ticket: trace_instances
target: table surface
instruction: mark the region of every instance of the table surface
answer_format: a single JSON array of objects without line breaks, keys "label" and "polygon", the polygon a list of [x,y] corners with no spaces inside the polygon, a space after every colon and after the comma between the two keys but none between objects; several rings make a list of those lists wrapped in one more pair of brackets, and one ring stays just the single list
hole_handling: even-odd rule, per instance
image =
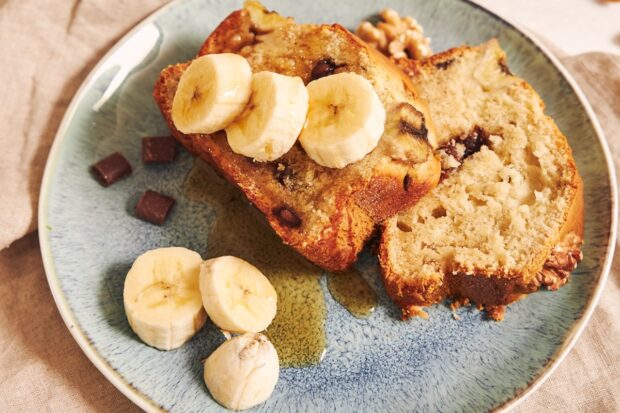
[{"label": "table surface", "polygon": [[556,54],[573,55],[595,51],[620,54],[620,1],[587,0],[472,0],[512,22],[529,30],[546,43],[553,44]]}]

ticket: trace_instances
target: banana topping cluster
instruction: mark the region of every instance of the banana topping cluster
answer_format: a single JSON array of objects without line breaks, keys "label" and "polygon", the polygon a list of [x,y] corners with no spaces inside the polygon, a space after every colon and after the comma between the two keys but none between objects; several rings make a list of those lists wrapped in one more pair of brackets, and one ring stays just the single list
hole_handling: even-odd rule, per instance
[{"label": "banana topping cluster", "polygon": [[[228,339],[207,358],[204,364],[204,381],[214,399],[227,408],[237,410],[247,409],[267,400],[275,388],[279,375],[279,360],[276,350],[270,341],[260,333],[270,325],[277,312],[277,294],[270,282],[257,268],[240,258],[225,256],[208,260],[204,262],[198,253],[184,248],[170,247],[148,251],[136,259],[125,279],[124,292],[124,306],[130,326],[142,341],[151,346],[163,350],[171,350],[179,347],[192,338],[204,325],[208,317],[220,328]],[[240,334],[231,338],[230,333]]]},{"label": "banana topping cluster", "polygon": [[361,159],[376,147],[383,132],[386,114],[383,105],[371,83],[363,76],[350,72],[333,73],[338,66],[332,61],[324,60],[317,62],[315,79],[305,86],[301,78],[265,71],[252,74],[250,66],[246,59],[236,54],[225,53],[200,56],[191,63],[181,77],[172,103],[172,118],[176,128],[185,134],[209,134],[225,129],[229,146],[234,152],[261,162],[274,161],[287,153],[298,140],[310,158],[320,165],[332,168],[342,168]]},{"label": "banana topping cluster", "polygon": [[381,21],[374,25],[370,22],[366,21],[362,22],[357,28],[356,33],[360,38],[386,55],[397,58],[423,59],[428,57],[432,54],[432,50],[430,46],[430,38],[424,36],[424,31],[421,25],[412,17],[408,16],[402,17],[393,9],[386,8],[380,12]]}]

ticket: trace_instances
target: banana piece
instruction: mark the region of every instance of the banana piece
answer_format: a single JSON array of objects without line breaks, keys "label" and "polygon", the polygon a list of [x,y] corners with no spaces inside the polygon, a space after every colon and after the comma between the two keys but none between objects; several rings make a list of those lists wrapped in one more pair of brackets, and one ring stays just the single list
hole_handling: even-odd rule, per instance
[{"label": "banana piece", "polygon": [[304,124],[308,108],[308,93],[301,78],[281,75],[276,73],[263,71],[252,75],[252,89],[250,101],[244,113],[225,129],[229,145],[234,152],[254,159],[258,161],[272,161],[280,157],[290,150],[296,141]]},{"label": "banana piece", "polygon": [[278,380],[279,374],[279,361],[277,353],[273,345],[264,335],[255,333],[247,333],[226,341],[211,354],[204,363],[204,381],[214,399],[226,408],[236,410],[243,410],[257,405],[267,400],[272,393]]},{"label": "banana piece", "polygon": [[244,109],[250,97],[252,73],[250,66],[246,59],[239,55],[228,53],[201,56],[195,59],[187,68],[181,77],[173,100],[171,114],[175,127],[184,134],[196,133],[210,134],[223,129],[231,123]]},{"label": "banana piece", "polygon": [[386,147],[386,152],[391,158],[406,162],[421,163],[425,162],[432,154],[432,148],[429,137],[430,138],[423,114],[410,104],[405,102],[400,102],[392,107],[388,112],[382,145]]},{"label": "banana piece", "polygon": [[169,350],[179,347],[191,338],[205,324],[207,316],[202,305],[199,283],[200,266],[203,260],[198,253],[184,248],[170,247],[148,251],[136,259],[126,277],[123,296],[126,315],[131,327],[144,343],[162,350]]},{"label": "banana piece", "polygon": [[224,256],[205,261],[202,265],[200,273],[200,291],[202,295],[203,305],[212,321],[220,328],[234,333],[259,332],[266,329],[275,316],[277,308],[277,293],[267,278],[255,267],[249,263],[239,258],[231,256]]},{"label": "banana piece", "polygon": [[361,159],[376,147],[383,132],[386,115],[385,110],[371,83],[365,78],[360,75],[349,72],[344,72],[321,78],[309,83],[307,87],[310,101],[306,125],[303,129],[299,138],[301,144],[310,158],[320,165],[333,168],[342,168]]}]

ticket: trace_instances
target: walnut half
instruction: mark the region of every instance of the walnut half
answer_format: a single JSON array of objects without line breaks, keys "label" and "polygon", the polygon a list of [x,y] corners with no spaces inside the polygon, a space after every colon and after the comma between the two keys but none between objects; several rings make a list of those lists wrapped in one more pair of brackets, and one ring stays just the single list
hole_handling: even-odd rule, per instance
[{"label": "walnut half", "polygon": [[553,248],[549,257],[537,275],[531,286],[537,288],[544,286],[553,291],[557,290],[566,283],[571,272],[576,268],[578,264],[584,258],[581,251],[582,239],[574,233],[570,233],[565,236],[563,240]]}]

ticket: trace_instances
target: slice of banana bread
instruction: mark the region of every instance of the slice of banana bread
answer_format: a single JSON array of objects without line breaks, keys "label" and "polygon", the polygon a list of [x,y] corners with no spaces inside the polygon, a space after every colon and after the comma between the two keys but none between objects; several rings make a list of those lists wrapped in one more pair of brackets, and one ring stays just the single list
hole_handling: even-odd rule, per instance
[{"label": "slice of banana bread", "polygon": [[440,172],[440,161],[433,151],[435,144],[434,130],[427,113],[426,105],[417,97],[410,79],[400,71],[386,58],[339,25],[294,24],[293,20],[265,10],[258,3],[250,2],[244,8],[229,15],[207,39],[198,54],[233,52],[245,56],[254,72],[265,70],[291,76],[299,76],[306,84],[313,79],[345,71],[359,73],[371,82],[386,109],[387,117],[385,131],[376,148],[361,160],[340,169],[325,168],[311,161],[298,143],[284,156],[273,162],[257,162],[232,152],[223,133],[184,135],[175,128],[171,118],[171,105],[179,79],[188,63],[173,65],[164,69],[155,85],[154,97],[174,136],[190,151],[209,162],[218,172],[242,191],[245,195],[266,217],[270,225],[282,239],[311,261],[329,271],[340,271],[350,266],[379,223],[386,218],[414,204],[438,183]]},{"label": "slice of banana bread", "polygon": [[423,315],[420,308],[452,297],[457,302],[473,301],[493,318],[501,319],[505,305],[542,286],[555,289],[563,285],[581,257],[580,249],[583,226],[582,184],[568,143],[551,118],[545,115],[543,102],[529,84],[510,73],[506,64],[506,56],[495,39],[477,47],[461,47],[435,55],[423,62],[401,59],[396,62],[414,81],[422,97],[427,100],[435,124],[442,165],[442,182],[417,204],[385,222],[380,245],[380,263],[386,288],[392,299],[403,308],[403,316]]}]

